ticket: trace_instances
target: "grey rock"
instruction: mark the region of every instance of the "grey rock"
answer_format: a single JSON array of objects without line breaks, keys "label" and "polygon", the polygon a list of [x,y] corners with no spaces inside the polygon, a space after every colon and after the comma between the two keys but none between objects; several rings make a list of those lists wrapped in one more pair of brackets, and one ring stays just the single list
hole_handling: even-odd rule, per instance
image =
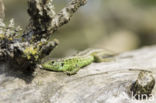
[{"label": "grey rock", "polygon": [[145,70],[152,71],[154,78],[156,73],[156,45],[151,47],[147,47],[133,51],[123,53],[117,56],[114,61],[101,63],[94,63],[80,70],[76,75],[68,76],[63,73],[58,72],[54,72],[38,69],[36,69],[34,73],[26,76],[24,73],[13,69],[10,67],[8,67],[6,63],[1,63],[0,68],[0,103],[155,103],[156,101],[156,88],[153,89],[152,96],[149,100],[145,100],[141,101],[135,100],[128,94],[129,90],[129,86],[137,79],[138,74],[141,70]]}]

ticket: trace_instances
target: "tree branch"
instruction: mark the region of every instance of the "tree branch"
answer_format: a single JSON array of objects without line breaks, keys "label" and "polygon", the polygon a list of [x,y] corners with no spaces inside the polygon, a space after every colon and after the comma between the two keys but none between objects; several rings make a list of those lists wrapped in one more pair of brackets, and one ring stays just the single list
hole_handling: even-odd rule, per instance
[{"label": "tree branch", "polygon": [[5,16],[4,9],[4,5],[3,0],[0,0],[0,18],[2,18],[2,20]]},{"label": "tree branch", "polygon": [[52,32],[52,33],[62,26],[63,25],[69,22],[71,17],[72,17],[73,14],[77,11],[79,7],[85,5],[87,1],[88,0],[73,0],[73,2],[72,0],[70,4],[69,2],[69,5],[61,10],[57,15],[56,14],[53,20],[52,19],[51,26],[49,28],[50,32]]},{"label": "tree branch", "polygon": [[58,40],[54,39],[53,41],[49,41],[50,35],[60,28],[62,25],[67,23],[70,19],[73,14],[77,11],[79,7],[83,6],[86,2],[88,0],[73,0],[70,2],[68,6],[67,6],[58,13],[55,13],[54,8],[54,6],[52,2],[54,0],[28,0],[28,12],[30,16],[30,22],[28,26],[24,32],[23,31],[19,26],[15,26],[14,24],[14,20],[10,20],[10,24],[8,25],[4,24],[2,20],[0,20],[0,56],[1,60],[5,60],[11,62],[11,64],[17,65],[18,69],[19,68],[25,69],[34,67],[41,59],[49,54],[58,44]]},{"label": "tree branch", "polygon": [[57,30],[63,25],[69,22],[69,21],[71,17],[78,9],[80,7],[86,4],[87,0],[73,0],[64,8],[58,13],[55,13],[54,9],[54,5],[52,4],[52,0],[29,0],[28,3],[29,7],[28,12],[31,18],[30,21],[29,29],[28,29],[27,33],[24,34],[24,38],[25,36],[29,39],[26,40],[31,40],[32,38],[32,34],[30,37],[30,33],[35,34],[35,40],[41,40],[39,39],[43,38],[49,39],[49,36]]}]

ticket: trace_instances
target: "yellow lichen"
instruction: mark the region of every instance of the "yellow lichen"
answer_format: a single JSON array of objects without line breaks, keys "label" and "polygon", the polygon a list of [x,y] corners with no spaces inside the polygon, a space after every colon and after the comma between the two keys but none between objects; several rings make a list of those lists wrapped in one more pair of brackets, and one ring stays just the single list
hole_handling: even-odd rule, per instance
[{"label": "yellow lichen", "polygon": [[30,45],[30,46],[25,48],[24,53],[24,55],[28,60],[33,59],[36,61],[40,58],[39,57],[40,53],[39,55],[40,52],[39,51],[43,45],[44,45],[48,42],[46,41],[42,41],[37,43],[37,47],[32,46],[34,45]]},{"label": "yellow lichen", "polygon": [[39,57],[38,56],[38,49],[33,47],[31,44],[30,46],[25,48],[24,53],[27,58],[27,59],[31,59],[32,55],[33,57],[33,59],[34,57],[36,61]]},{"label": "yellow lichen", "polygon": [[8,40],[12,41],[14,39],[11,37],[9,37]]},{"label": "yellow lichen", "polygon": [[38,48],[42,47],[43,45],[47,44],[47,41],[40,41],[38,44]]},{"label": "yellow lichen", "polygon": [[0,34],[0,38],[2,39],[6,36],[4,34]]},{"label": "yellow lichen", "polygon": [[0,34],[0,39],[4,39],[4,38],[10,41],[14,40],[13,39],[12,37],[8,37],[3,34]]}]

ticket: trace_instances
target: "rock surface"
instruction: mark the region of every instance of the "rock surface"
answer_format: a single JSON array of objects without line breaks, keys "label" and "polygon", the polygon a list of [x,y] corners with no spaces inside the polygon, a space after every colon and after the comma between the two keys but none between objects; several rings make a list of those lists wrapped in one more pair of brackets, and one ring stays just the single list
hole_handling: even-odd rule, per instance
[{"label": "rock surface", "polygon": [[152,93],[152,97],[147,100],[139,101],[132,99],[128,93],[129,87],[136,79],[138,74],[141,70],[147,70],[152,71],[154,78],[156,77],[156,45],[151,47],[147,47],[137,50],[121,54],[117,56],[115,60],[111,62],[99,63],[94,63],[80,70],[77,74],[72,76],[68,76],[62,73],[57,72],[53,72],[37,69],[34,74],[34,76],[32,75],[25,76],[23,73],[15,70],[3,63],[1,63],[0,68],[0,103],[143,103],[156,103],[156,89],[155,87]]}]

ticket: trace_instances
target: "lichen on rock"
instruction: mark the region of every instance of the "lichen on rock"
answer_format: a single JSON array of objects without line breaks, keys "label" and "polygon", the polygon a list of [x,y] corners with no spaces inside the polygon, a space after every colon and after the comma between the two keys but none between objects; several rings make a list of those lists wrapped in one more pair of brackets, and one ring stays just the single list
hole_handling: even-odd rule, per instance
[{"label": "lichen on rock", "polygon": [[138,75],[138,77],[136,81],[132,84],[130,89],[133,95],[134,97],[135,95],[135,98],[140,100],[143,99],[147,99],[149,96],[150,98],[150,96],[155,85],[155,80],[152,74],[152,72],[148,71],[141,71]]}]

